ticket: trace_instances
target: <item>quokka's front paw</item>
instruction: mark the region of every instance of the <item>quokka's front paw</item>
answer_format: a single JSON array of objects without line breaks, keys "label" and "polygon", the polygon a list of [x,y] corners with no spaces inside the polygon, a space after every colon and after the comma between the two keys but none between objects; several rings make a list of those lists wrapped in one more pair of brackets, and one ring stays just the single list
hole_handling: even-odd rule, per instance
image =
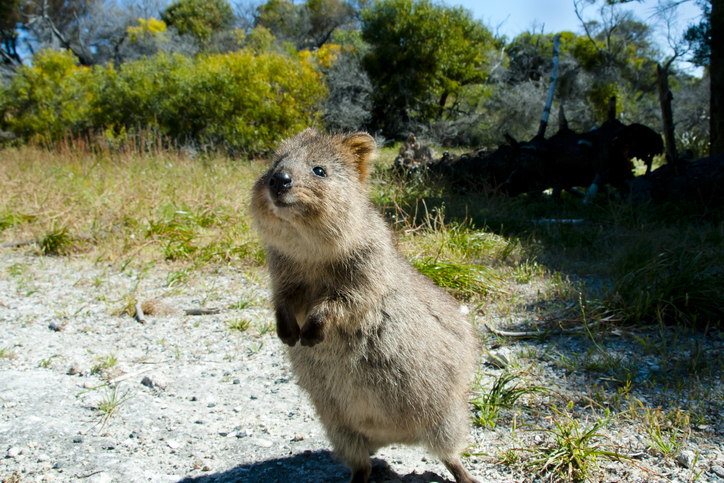
[{"label": "quokka's front paw", "polygon": [[318,313],[313,315],[310,315],[301,330],[300,339],[301,345],[311,347],[323,341],[324,339],[324,317]]},{"label": "quokka's front paw", "polygon": [[277,334],[282,342],[292,347],[295,346],[300,337],[300,331],[295,316],[290,309],[284,306],[282,306],[277,308],[276,315],[277,324],[276,325]]}]

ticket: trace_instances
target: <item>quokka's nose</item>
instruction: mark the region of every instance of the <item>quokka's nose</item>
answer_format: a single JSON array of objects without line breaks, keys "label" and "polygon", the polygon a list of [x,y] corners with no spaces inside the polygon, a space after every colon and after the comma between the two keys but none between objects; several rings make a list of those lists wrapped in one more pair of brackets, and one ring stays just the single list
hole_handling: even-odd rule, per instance
[{"label": "quokka's nose", "polygon": [[274,174],[269,181],[269,186],[271,191],[274,195],[278,196],[287,191],[292,187],[293,181],[291,177],[288,173],[282,171]]}]

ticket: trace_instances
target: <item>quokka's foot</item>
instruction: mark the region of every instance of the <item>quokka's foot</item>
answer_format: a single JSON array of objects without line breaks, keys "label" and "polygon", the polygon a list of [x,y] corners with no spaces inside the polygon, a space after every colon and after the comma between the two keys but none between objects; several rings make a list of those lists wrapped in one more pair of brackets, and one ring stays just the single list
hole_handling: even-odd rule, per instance
[{"label": "quokka's foot", "polygon": [[324,339],[324,318],[320,315],[310,315],[302,328],[300,335],[300,339],[301,345],[311,347],[323,341]]},{"label": "quokka's foot", "polygon": [[457,458],[446,461],[447,460],[442,461],[444,464],[452,474],[456,482],[457,483],[480,483],[477,479],[473,478],[467,470],[463,466],[461,461]]},{"label": "quokka's foot", "polygon": [[350,483],[367,483],[369,476],[371,472],[370,468],[362,468],[364,469],[353,470],[352,479],[351,477]]},{"label": "quokka's foot", "polygon": [[285,306],[277,307],[276,314],[276,330],[278,336],[282,342],[292,347],[295,346],[300,337],[300,332],[298,324],[297,324],[295,315]]}]

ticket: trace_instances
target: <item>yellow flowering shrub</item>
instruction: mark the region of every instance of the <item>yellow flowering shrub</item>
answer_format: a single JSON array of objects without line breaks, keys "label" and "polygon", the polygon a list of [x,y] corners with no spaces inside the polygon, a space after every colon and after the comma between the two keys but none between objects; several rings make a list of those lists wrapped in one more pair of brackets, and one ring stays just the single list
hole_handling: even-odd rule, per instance
[{"label": "yellow flowering shrub", "polygon": [[90,69],[78,66],[71,53],[46,51],[36,56],[32,67],[21,67],[9,88],[0,93],[0,128],[11,131],[23,139],[39,138],[49,141],[55,140],[67,133],[75,134],[93,129],[106,131],[106,136],[152,126],[160,134],[181,142],[198,142],[239,152],[262,152],[271,149],[281,138],[318,122],[327,90],[321,74],[312,59],[269,52],[255,54],[248,49],[226,54],[205,55],[194,58],[162,54],[123,64],[118,69],[111,65]]}]

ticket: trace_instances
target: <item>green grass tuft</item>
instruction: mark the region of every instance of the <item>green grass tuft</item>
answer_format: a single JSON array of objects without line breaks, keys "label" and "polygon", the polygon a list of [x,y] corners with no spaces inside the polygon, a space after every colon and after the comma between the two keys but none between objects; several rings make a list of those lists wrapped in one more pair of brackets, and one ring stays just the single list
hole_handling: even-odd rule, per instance
[{"label": "green grass tuft", "polygon": [[438,286],[447,288],[463,296],[471,297],[503,292],[501,276],[485,266],[445,261],[430,257],[419,259],[413,259],[412,263],[418,271],[429,278]]},{"label": "green grass tuft", "polygon": [[46,234],[40,241],[40,246],[41,252],[45,255],[52,255],[59,256],[68,254],[71,250],[74,241],[72,236],[63,228]]},{"label": "green grass tuft", "polygon": [[640,266],[625,273],[615,282],[608,304],[611,310],[623,315],[631,323],[651,323],[661,318],[665,321],[704,328],[709,323],[724,328],[724,258],[706,256],[703,252],[688,250],[665,251],[645,260]]},{"label": "green grass tuft", "polygon": [[571,413],[573,406],[572,401],[563,412],[553,407],[555,415],[552,428],[535,430],[548,434],[552,441],[548,444],[532,449],[533,457],[526,462],[526,466],[534,473],[545,481],[566,481],[577,482],[586,480],[592,476],[593,471],[600,470],[598,463],[599,459],[619,460],[627,458],[617,452],[606,448],[603,441],[607,439],[600,431],[609,425],[611,421],[609,411],[589,425],[585,425]]},{"label": "green grass tuft", "polygon": [[473,422],[480,426],[494,428],[501,409],[512,409],[521,397],[538,393],[546,392],[545,388],[535,385],[530,385],[525,378],[525,374],[518,372],[503,372],[500,376],[495,379],[492,386],[488,389],[480,387],[480,377],[475,385],[481,388],[477,391],[478,395],[470,402],[475,408],[475,412],[473,418]]}]

